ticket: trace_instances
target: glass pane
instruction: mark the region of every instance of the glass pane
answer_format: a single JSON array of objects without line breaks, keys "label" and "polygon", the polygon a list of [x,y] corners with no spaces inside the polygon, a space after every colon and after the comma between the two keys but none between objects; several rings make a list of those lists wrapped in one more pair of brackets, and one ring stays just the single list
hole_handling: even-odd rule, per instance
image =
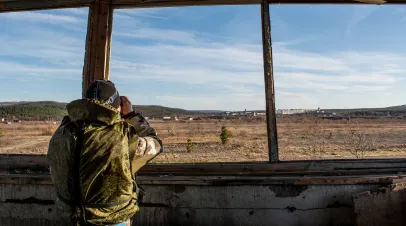
[{"label": "glass pane", "polygon": [[406,36],[404,29],[406,22],[404,14],[406,7],[402,6],[348,5],[276,5],[271,7],[272,32],[274,57],[276,104],[278,111],[279,152],[282,160],[356,158],[397,157],[406,156],[405,140],[406,128],[404,98],[405,94],[404,79],[406,68],[404,63],[406,46],[402,43]]},{"label": "glass pane", "polygon": [[[260,13],[260,6],[227,6],[213,7],[194,7],[147,9],[128,9],[115,11],[113,31],[111,78],[119,87],[121,94],[129,96],[138,111],[142,112],[157,129],[167,149],[155,162],[223,162],[264,161],[268,159],[266,127],[264,112],[265,104]],[[220,137],[224,125],[228,133],[229,143],[223,146]]]},{"label": "glass pane", "polygon": [[66,114],[65,107],[66,103],[81,97],[81,90],[85,40],[87,29],[87,8],[73,9],[4,13],[0,14],[0,72],[0,121],[0,153],[15,154],[46,154],[50,137],[59,124],[62,116]]}]

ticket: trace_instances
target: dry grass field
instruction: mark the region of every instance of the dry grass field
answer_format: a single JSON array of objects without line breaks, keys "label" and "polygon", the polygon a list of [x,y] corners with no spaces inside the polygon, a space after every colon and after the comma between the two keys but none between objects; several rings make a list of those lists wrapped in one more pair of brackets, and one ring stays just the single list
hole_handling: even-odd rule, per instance
[{"label": "dry grass field", "polygon": [[[278,136],[280,160],[326,159],[394,157],[406,157],[406,120],[381,119],[361,120],[323,120],[311,118],[283,118],[278,120]],[[152,121],[151,123],[157,130],[165,145],[165,152],[153,161],[158,163],[203,162],[232,162],[267,161],[268,157],[266,126],[264,121],[235,120],[231,121],[208,120],[206,121],[196,121],[174,122]],[[25,122],[18,124],[0,125],[0,154],[46,154],[49,140],[57,125],[41,123],[32,123]],[[221,144],[220,135],[222,126],[226,126],[229,133],[229,143],[225,145]]]}]

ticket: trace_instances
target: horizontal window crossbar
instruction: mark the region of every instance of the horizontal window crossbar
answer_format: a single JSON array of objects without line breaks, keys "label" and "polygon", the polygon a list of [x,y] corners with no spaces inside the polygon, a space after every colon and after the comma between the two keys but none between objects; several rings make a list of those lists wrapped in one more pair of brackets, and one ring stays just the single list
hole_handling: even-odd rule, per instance
[{"label": "horizontal window crossbar", "polygon": [[[222,5],[234,5],[255,4],[259,4],[263,1],[255,0],[151,0],[147,1],[137,0],[112,0],[112,6],[116,8],[131,8],[154,7],[165,7],[188,6]],[[97,1],[95,0],[59,0],[55,1],[43,0],[5,0],[0,2],[0,12],[26,11],[31,10],[54,9],[62,8],[85,7]],[[349,0],[279,0],[275,1],[271,1],[270,4],[364,4],[357,1]],[[406,4],[406,0],[387,0],[386,4]],[[104,1],[108,4],[108,0]]]},{"label": "horizontal window crossbar", "polygon": [[[233,184],[278,184],[341,184],[364,183],[391,183],[395,180],[403,180],[403,176],[406,176],[406,159],[370,159],[366,160],[333,160],[299,161],[272,163],[265,162],[245,163],[175,164],[149,164],[142,168],[139,173],[140,180],[145,184],[193,184],[210,185]],[[28,183],[53,184],[50,179],[48,166],[45,155],[0,155],[0,183]]]}]

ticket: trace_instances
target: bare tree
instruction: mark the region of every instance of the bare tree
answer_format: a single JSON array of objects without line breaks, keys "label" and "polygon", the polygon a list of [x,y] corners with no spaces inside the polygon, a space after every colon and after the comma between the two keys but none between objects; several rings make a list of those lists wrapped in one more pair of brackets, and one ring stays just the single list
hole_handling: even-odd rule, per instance
[{"label": "bare tree", "polygon": [[375,141],[374,137],[370,134],[367,134],[365,131],[361,130],[350,129],[350,133],[349,131],[350,136],[348,140],[347,141],[347,145],[349,149],[351,154],[355,156],[357,159],[364,158],[367,154],[369,152],[374,151],[376,150],[375,145]]},{"label": "bare tree", "polygon": [[308,141],[309,145],[308,149],[310,152],[311,156],[313,159],[318,158],[323,158],[323,156],[327,150],[329,140],[332,138],[332,133],[325,129],[325,128],[322,124],[320,119],[318,118],[314,118],[310,124],[309,122],[309,126],[306,131],[305,137]]},{"label": "bare tree", "polygon": [[173,136],[175,135],[175,130],[176,130],[175,126],[176,127],[175,123],[168,123],[167,126],[167,131],[168,135]]}]

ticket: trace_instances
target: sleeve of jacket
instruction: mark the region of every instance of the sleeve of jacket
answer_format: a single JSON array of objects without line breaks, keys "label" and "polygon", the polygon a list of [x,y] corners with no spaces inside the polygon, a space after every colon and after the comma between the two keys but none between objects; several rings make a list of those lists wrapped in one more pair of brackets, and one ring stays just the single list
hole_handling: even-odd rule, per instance
[{"label": "sleeve of jacket", "polygon": [[150,161],[158,155],[163,151],[163,147],[162,142],[158,137],[158,135],[156,131],[142,115],[138,113],[136,113],[125,119],[128,124],[132,125],[132,131],[130,131],[129,139],[131,155],[130,156],[132,164],[133,173],[136,173],[139,169]]}]

